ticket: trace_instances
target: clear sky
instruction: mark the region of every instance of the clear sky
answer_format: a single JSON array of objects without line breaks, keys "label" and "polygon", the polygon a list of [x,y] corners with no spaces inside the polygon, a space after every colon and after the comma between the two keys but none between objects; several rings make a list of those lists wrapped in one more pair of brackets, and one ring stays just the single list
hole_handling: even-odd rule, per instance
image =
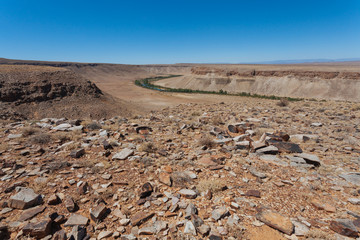
[{"label": "clear sky", "polygon": [[111,1],[107,0],[63,0],[59,1],[47,0],[0,0],[0,57],[17,59],[91,62],[127,63],[132,64],[197,62],[210,63],[233,63],[267,61],[285,59],[313,59],[324,58],[331,59],[360,57],[360,0],[236,0],[232,1],[194,0],[168,0],[164,1],[146,0]]}]

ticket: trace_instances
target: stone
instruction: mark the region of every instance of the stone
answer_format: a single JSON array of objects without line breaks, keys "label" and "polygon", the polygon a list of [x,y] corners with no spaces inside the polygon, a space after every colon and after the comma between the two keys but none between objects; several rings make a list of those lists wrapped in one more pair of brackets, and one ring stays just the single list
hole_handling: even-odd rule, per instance
[{"label": "stone", "polygon": [[59,203],[60,201],[59,197],[55,194],[52,194],[48,199],[47,203],[50,205],[55,205]]},{"label": "stone", "polygon": [[81,195],[83,195],[87,193],[87,190],[88,192],[90,188],[87,182],[80,182],[78,186],[77,187],[77,192]]},{"label": "stone", "polygon": [[260,221],[271,227],[280,231],[288,235],[292,234],[294,230],[294,226],[288,217],[286,217],[278,213],[274,212],[270,210],[263,210],[256,215],[256,218]]},{"label": "stone", "polygon": [[66,227],[81,226],[85,226],[87,225],[89,220],[88,218],[83,216],[79,214],[71,214],[69,218],[65,223],[64,226]]},{"label": "stone", "polygon": [[138,212],[136,214],[131,217],[131,222],[133,226],[138,226],[145,222],[151,218],[156,214],[154,213]]},{"label": "stone", "polygon": [[289,142],[280,141],[274,140],[267,140],[266,142],[270,145],[275,146],[278,150],[279,152],[284,153],[301,153],[303,152],[299,145],[295,143]]},{"label": "stone", "polygon": [[315,207],[320,210],[324,210],[328,212],[336,212],[336,208],[328,203],[324,202],[319,201],[321,200],[316,199],[312,199],[311,202],[311,204]]},{"label": "stone", "polygon": [[60,229],[62,230],[56,232],[53,236],[53,240],[67,240],[67,235],[64,229]]},{"label": "stone", "polygon": [[140,198],[145,198],[151,195],[153,191],[153,189],[152,185],[148,182],[144,184],[142,185],[144,186],[142,186],[139,194]]},{"label": "stone", "polygon": [[198,164],[203,166],[206,167],[212,166],[216,166],[219,164],[217,163],[216,162],[212,160],[210,156],[204,156],[200,158],[197,162]]},{"label": "stone", "polygon": [[71,196],[67,196],[64,201],[65,206],[66,208],[69,212],[73,212],[77,211],[78,208],[76,204],[72,198]]},{"label": "stone", "polygon": [[98,236],[97,239],[99,240],[111,237],[113,233],[112,231],[101,231]]},{"label": "stone", "polygon": [[209,237],[209,240],[221,240],[224,239],[220,236],[213,234],[212,233]]},{"label": "stone", "polygon": [[196,207],[193,203],[189,203],[186,209],[185,210],[185,218],[187,218],[192,217],[190,216],[198,213],[198,211]]},{"label": "stone", "polygon": [[278,152],[278,148],[274,146],[270,145],[271,146],[264,147],[256,150],[256,153],[259,154],[277,154]]},{"label": "stone", "polygon": [[20,216],[18,220],[19,221],[25,221],[30,219],[34,217],[38,214],[44,211],[47,208],[44,206],[35,206],[37,207],[30,208],[26,210],[23,211]]},{"label": "stone", "polygon": [[152,226],[148,227],[140,228],[138,232],[139,235],[152,235],[156,233],[156,230],[154,226]]},{"label": "stone", "polygon": [[245,194],[245,196],[250,196],[258,198],[261,198],[261,194],[260,191],[256,190],[248,190]]},{"label": "stone", "polygon": [[104,203],[100,203],[98,206],[93,209],[90,209],[90,215],[91,219],[95,222],[98,222],[104,219],[105,218],[108,211]]},{"label": "stone", "polygon": [[349,198],[348,201],[353,204],[356,205],[360,205],[360,198]]},{"label": "stone", "polygon": [[70,157],[75,158],[79,158],[85,154],[85,149],[81,148],[82,149],[79,149],[71,151],[70,156]]},{"label": "stone", "polygon": [[306,236],[310,229],[309,228],[309,227],[302,223],[298,221],[292,221],[292,222],[294,225],[294,230],[295,228],[294,234],[297,236]]},{"label": "stone", "polygon": [[295,156],[302,158],[306,161],[306,163],[314,165],[315,167],[319,167],[321,165],[321,161],[320,160],[316,155],[304,153],[300,153],[302,154],[298,154]]},{"label": "stone", "polygon": [[212,211],[212,218],[217,221],[218,220],[219,220],[224,217],[229,215],[230,214],[228,210],[225,206],[221,206],[223,207],[216,208],[216,209]]},{"label": "stone", "polygon": [[202,225],[198,228],[198,232],[203,236],[207,236],[209,233],[211,229],[209,225],[204,224]]},{"label": "stone", "polygon": [[191,221],[188,221],[185,223],[184,234],[190,234],[194,236],[198,235],[197,234],[195,227]]},{"label": "stone", "polygon": [[172,182],[171,179],[170,174],[165,172],[161,172],[159,175],[159,181],[164,184],[170,186],[171,186]]},{"label": "stone", "polygon": [[338,219],[334,221],[331,221],[330,224],[330,229],[344,236],[356,238],[359,236],[358,233],[358,231],[356,227],[351,220],[345,219]]},{"label": "stone", "polygon": [[74,226],[71,231],[69,235],[69,239],[77,240],[81,240],[85,238],[86,234],[86,228],[85,228],[81,226]]},{"label": "stone", "polygon": [[121,219],[119,222],[121,226],[126,226],[130,223],[130,219],[129,219],[123,218],[125,219]]},{"label": "stone", "polygon": [[53,127],[54,130],[61,131],[65,131],[70,130],[68,129],[72,127],[72,125],[67,123],[62,123],[64,124],[61,124],[55,127]]},{"label": "stone", "polygon": [[44,238],[45,237],[51,233],[51,226],[52,220],[50,219],[45,219],[35,223],[28,223],[27,226],[26,224],[22,230],[24,234],[25,235],[29,235],[38,239],[40,238]]},{"label": "stone", "polygon": [[360,186],[360,173],[347,173],[345,174],[340,174],[339,177],[340,177],[346,180],[346,181],[355,185]]},{"label": "stone", "polygon": [[181,189],[179,192],[180,195],[186,198],[191,199],[195,199],[197,197],[197,193],[195,191],[188,189]]},{"label": "stone", "polygon": [[134,151],[130,149],[126,148],[124,149],[120,152],[115,154],[116,155],[113,155],[112,159],[115,160],[126,160],[128,157],[133,155],[134,153]]},{"label": "stone", "polygon": [[10,197],[9,202],[9,207],[19,209],[25,209],[38,205],[41,201],[41,196],[33,191],[33,189],[27,188],[21,188],[21,190],[16,194]]},{"label": "stone", "polygon": [[164,221],[156,221],[154,224],[154,225],[156,232],[157,233],[158,233],[167,229],[168,223]]}]

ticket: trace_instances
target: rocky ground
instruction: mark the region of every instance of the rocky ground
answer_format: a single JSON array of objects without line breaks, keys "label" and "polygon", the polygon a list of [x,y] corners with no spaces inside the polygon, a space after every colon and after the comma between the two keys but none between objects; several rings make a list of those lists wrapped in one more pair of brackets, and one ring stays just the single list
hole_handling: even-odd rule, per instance
[{"label": "rocky ground", "polygon": [[320,102],[310,101],[292,102],[242,98],[242,102],[230,104],[186,104],[127,119],[119,117],[97,121],[88,121],[46,118],[38,121],[0,122],[0,133],[0,231],[1,239],[216,239],[337,239],[358,238],[360,227],[360,173],[359,168],[360,154],[360,105],[347,102]]}]

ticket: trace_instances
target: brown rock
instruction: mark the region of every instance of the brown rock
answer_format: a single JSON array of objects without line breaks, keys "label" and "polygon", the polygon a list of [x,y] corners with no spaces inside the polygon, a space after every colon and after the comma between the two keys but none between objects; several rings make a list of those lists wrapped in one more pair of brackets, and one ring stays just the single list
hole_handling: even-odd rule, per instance
[{"label": "brown rock", "polygon": [[151,218],[155,215],[154,213],[138,212],[133,216],[131,218],[131,222],[133,226],[138,226],[145,222]]},{"label": "brown rock", "polygon": [[28,209],[24,211],[23,211],[18,220],[19,221],[25,221],[30,219],[34,217],[38,214],[44,211],[47,208],[44,206],[39,206],[35,207]]},{"label": "brown rock", "polygon": [[170,174],[169,174],[165,172],[161,172],[159,175],[159,181],[164,184],[170,186],[171,186],[172,182],[171,179]]},{"label": "brown rock", "polygon": [[29,223],[22,229],[24,234],[25,235],[29,235],[32,237],[38,238],[42,238],[50,234],[51,230],[51,219],[45,219],[37,223]]},{"label": "brown rock", "polygon": [[32,207],[38,205],[41,201],[41,197],[39,194],[33,193],[35,192],[31,189],[29,188],[23,188],[16,194],[10,197],[9,203],[9,207],[14,208],[20,209],[24,209]]},{"label": "brown rock", "polygon": [[256,215],[256,217],[259,221],[263,222],[269,226],[282,232],[288,235],[292,235],[294,228],[294,226],[289,218],[282,215],[278,213],[268,210],[263,210]]},{"label": "brown rock", "polygon": [[89,190],[89,186],[87,182],[82,182],[78,187],[77,189],[78,193],[82,195],[87,194],[85,193]]},{"label": "brown rock", "polygon": [[245,194],[245,196],[250,196],[254,197],[261,198],[261,194],[260,191],[256,190],[248,190]]},{"label": "brown rock", "polygon": [[104,203],[100,203],[98,206],[93,209],[91,209],[90,214],[92,220],[96,222],[97,222],[103,219],[106,215],[108,210],[105,205]]},{"label": "brown rock", "polygon": [[352,237],[357,238],[358,236],[358,231],[356,227],[351,220],[345,219],[338,219],[334,221],[331,221],[330,225],[330,229],[340,234],[348,237]]},{"label": "brown rock", "polygon": [[336,212],[336,208],[332,205],[328,204],[330,203],[325,203],[318,201],[320,200],[314,199],[311,202],[311,204],[315,207],[320,210],[324,210],[328,212]]},{"label": "brown rock", "polygon": [[52,194],[49,198],[47,202],[49,205],[55,205],[59,203],[60,201],[59,197],[55,194]]},{"label": "brown rock", "polygon": [[204,156],[200,158],[197,163],[200,165],[207,167],[212,166],[214,166],[219,165],[214,161],[212,160],[210,156]]},{"label": "brown rock", "polygon": [[152,185],[148,182],[146,183],[142,186],[139,196],[140,194],[140,198],[145,198],[149,196],[150,196],[153,191],[153,189]]},{"label": "brown rock", "polygon": [[77,211],[77,206],[73,199],[71,198],[73,197],[67,196],[64,201],[65,206],[66,208],[69,212],[73,212]]},{"label": "brown rock", "polygon": [[266,142],[270,145],[277,147],[279,152],[290,153],[301,153],[303,152],[299,145],[294,143],[288,142],[279,141],[273,140],[269,140]]}]

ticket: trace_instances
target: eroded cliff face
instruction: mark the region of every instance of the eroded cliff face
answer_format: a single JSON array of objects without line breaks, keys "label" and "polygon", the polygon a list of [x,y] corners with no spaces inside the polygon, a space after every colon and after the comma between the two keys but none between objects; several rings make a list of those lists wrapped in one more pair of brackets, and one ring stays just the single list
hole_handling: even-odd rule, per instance
[{"label": "eroded cliff face", "polygon": [[126,103],[120,102],[105,94],[94,84],[71,70],[55,67],[27,65],[0,65],[0,119],[20,119],[54,117],[89,118],[100,118],[113,115],[117,113],[127,115]]},{"label": "eroded cliff face", "polygon": [[96,85],[86,80],[81,78],[71,71],[59,70],[52,72],[42,72],[38,71],[30,72],[25,71],[15,72],[0,72],[0,101],[9,102],[13,102],[16,104],[38,102],[60,99],[65,97],[78,96],[91,96],[97,99],[102,93]]},{"label": "eroded cliff face", "polygon": [[184,88],[196,90],[215,91],[223,90],[232,93],[239,93],[244,92],[256,94],[290,97],[310,98],[336,100],[360,101],[360,72],[348,71],[326,71],[304,70],[294,69],[296,70],[263,70],[259,69],[253,70],[249,70],[249,68],[241,69],[232,69],[228,67],[208,67],[200,66],[191,68],[191,74],[186,75],[181,78],[160,80],[156,83],[162,86],[173,88]]}]

